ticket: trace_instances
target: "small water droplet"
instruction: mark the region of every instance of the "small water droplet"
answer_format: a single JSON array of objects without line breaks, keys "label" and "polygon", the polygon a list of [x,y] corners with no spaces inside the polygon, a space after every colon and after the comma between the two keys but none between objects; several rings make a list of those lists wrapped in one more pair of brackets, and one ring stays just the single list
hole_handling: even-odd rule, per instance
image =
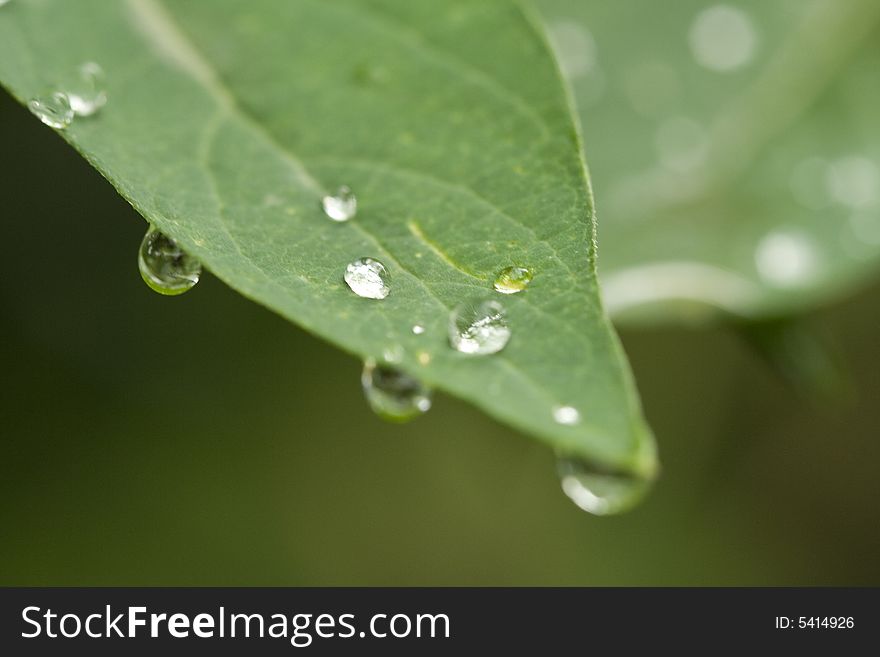
[{"label": "small water droplet", "polygon": [[65,129],[70,125],[74,117],[74,113],[71,107],[69,98],[65,93],[56,91],[33,99],[28,102],[28,107],[32,113],[38,117],[45,124],[56,129]]},{"label": "small water droplet", "polygon": [[420,335],[424,334],[426,330],[424,326],[417,324],[413,325],[411,330],[414,335]]},{"label": "small water droplet", "polygon": [[580,413],[575,407],[564,405],[553,407],[552,414],[554,419],[557,423],[569,426],[579,424],[581,417]]},{"label": "small water droplet", "polygon": [[417,354],[417,360],[419,364],[425,366],[430,363],[432,358],[431,354],[425,351],[419,351]]},{"label": "small water droplet", "polygon": [[373,411],[382,418],[396,422],[406,422],[428,411],[431,406],[432,391],[414,378],[396,369],[379,364],[374,359],[365,360],[361,381],[365,396]]},{"label": "small water droplet", "polygon": [[532,271],[524,267],[514,266],[510,266],[503,269],[497,274],[493,284],[494,289],[499,292],[505,294],[512,294],[520,292],[526,289],[533,277]]},{"label": "small water droplet", "polygon": [[581,509],[595,515],[611,515],[626,511],[642,499],[650,486],[650,480],[625,473],[616,473],[600,468],[580,459],[574,458],[560,457],[557,464],[557,470],[564,493]]},{"label": "small water droplet", "polygon": [[357,209],[357,200],[351,189],[346,186],[342,186],[337,191],[335,195],[327,195],[322,198],[322,206],[325,213],[332,220],[338,222],[344,222],[349,220],[355,216]]},{"label": "small water droplet", "polygon": [[371,258],[363,257],[347,265],[344,276],[344,280],[352,291],[360,297],[374,299],[384,299],[390,294],[390,276],[383,263]]},{"label": "small water droplet", "polygon": [[96,62],[87,62],[78,67],[76,74],[66,86],[66,92],[69,98],[71,107],[76,115],[83,116],[89,116],[93,114],[106,104],[107,100],[104,71]]},{"label": "small water droplet", "polygon": [[496,301],[467,302],[459,305],[451,312],[449,320],[449,337],[451,345],[460,353],[481,355],[497,353],[502,350],[509,341],[511,333],[503,306]]},{"label": "small water droplet", "polygon": [[735,7],[719,4],[703,10],[696,16],[689,33],[689,41],[692,53],[698,64],[712,71],[721,72],[733,71],[747,64],[754,56],[757,43],[757,37],[749,16],[743,11]]},{"label": "small water droplet", "polygon": [[198,283],[201,273],[201,262],[184,252],[172,238],[168,237],[152,226],[147,232],[141,244],[138,261],[140,273],[143,279],[150,288],[163,295],[177,295],[186,292]]}]

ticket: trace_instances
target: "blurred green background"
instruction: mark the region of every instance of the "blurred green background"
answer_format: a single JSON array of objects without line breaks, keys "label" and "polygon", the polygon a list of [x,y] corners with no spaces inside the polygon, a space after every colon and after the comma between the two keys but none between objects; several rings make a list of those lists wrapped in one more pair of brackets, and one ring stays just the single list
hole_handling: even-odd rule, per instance
[{"label": "blurred green background", "polygon": [[2,94],[0,124],[4,265],[0,285],[2,388],[0,414],[0,585],[685,585],[880,584],[880,441],[878,318],[880,285],[821,312],[811,321],[835,339],[852,372],[852,394],[831,404],[800,398],[777,379],[732,331],[664,329],[622,333],[665,464],[662,478],[644,504],[620,518],[594,518],[580,511],[559,491],[552,452],[443,395],[429,414],[408,426],[387,425],[372,415],[361,397],[359,363],[239,296],[208,275],[192,293],[179,298],[161,298],[142,284],[135,255],[146,224],[100,176],[53,133]]}]

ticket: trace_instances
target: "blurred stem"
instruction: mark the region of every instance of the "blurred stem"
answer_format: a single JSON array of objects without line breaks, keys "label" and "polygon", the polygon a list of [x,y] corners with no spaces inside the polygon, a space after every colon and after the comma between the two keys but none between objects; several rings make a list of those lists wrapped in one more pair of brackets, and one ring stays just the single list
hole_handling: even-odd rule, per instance
[{"label": "blurred stem", "polygon": [[737,97],[731,99],[724,110],[712,122],[707,166],[697,175],[679,175],[661,168],[654,168],[633,176],[625,186],[628,214],[636,214],[699,204],[728,192],[744,172],[749,170],[769,142],[798,120],[828,87],[855,53],[876,32],[880,17],[880,0],[814,0],[806,10],[798,24],[770,57],[752,84]]},{"label": "blurred stem", "polygon": [[750,167],[767,143],[797,120],[831,83],[853,55],[874,32],[880,17],[880,3],[876,0],[815,0],[807,9],[799,24],[773,55],[759,76],[738,100],[730,105],[728,110],[717,117],[712,129],[712,147],[709,158],[711,169],[700,197],[711,196]]}]

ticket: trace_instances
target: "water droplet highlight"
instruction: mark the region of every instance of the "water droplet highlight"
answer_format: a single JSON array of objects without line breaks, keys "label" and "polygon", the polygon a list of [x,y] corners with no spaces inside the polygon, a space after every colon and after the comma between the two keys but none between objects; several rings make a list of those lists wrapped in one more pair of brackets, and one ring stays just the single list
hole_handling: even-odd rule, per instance
[{"label": "water droplet highlight", "polygon": [[460,304],[451,312],[449,320],[449,337],[451,345],[459,352],[467,354],[483,355],[497,353],[507,345],[511,335],[503,306],[495,300]]},{"label": "water droplet highlight", "polygon": [[420,335],[424,334],[426,330],[424,326],[417,324],[413,325],[411,330],[414,335]]},{"label": "water droplet highlight", "polygon": [[146,234],[141,244],[138,260],[139,268],[142,278],[151,289],[163,295],[179,295],[189,290],[199,282],[202,268],[199,261],[182,250],[175,241],[152,226]]},{"label": "water droplet highlight", "polygon": [[335,195],[327,195],[322,198],[322,205],[324,213],[332,220],[338,222],[344,222],[350,220],[355,216],[357,209],[357,200],[351,189],[346,186],[342,186],[337,191]]},{"label": "water droplet highlight", "polygon": [[689,33],[689,42],[694,59],[702,66],[715,72],[727,72],[735,70],[745,65],[753,58],[757,43],[756,34],[748,15],[741,10],[730,6],[719,4],[703,10],[696,16]]},{"label": "water droplet highlight", "polygon": [[390,292],[390,276],[383,263],[371,258],[363,257],[347,265],[344,276],[344,280],[351,290],[360,297],[379,300],[387,297]]},{"label": "water droplet highlight", "polygon": [[578,424],[581,418],[580,412],[572,406],[563,405],[554,407],[552,411],[552,414],[555,421],[560,424],[571,426]]},{"label": "water droplet highlight", "polygon": [[623,473],[615,473],[596,467],[585,461],[576,458],[560,457],[557,464],[557,470],[563,492],[581,509],[595,515],[613,515],[628,510],[640,501],[650,487],[650,480]]},{"label": "water droplet highlight", "polygon": [[383,358],[386,363],[398,363],[403,360],[404,352],[403,348],[399,345],[394,345],[383,350]]},{"label": "water droplet highlight", "polygon": [[32,113],[40,119],[44,124],[56,129],[65,129],[70,125],[74,117],[69,98],[65,93],[56,91],[49,94],[32,99],[28,103],[28,107]]},{"label": "water droplet highlight", "polygon": [[76,74],[66,86],[66,90],[73,112],[79,116],[89,116],[95,113],[107,103],[107,95],[105,85],[105,75],[103,70],[97,63],[87,62],[78,67]]},{"label": "water droplet highlight", "polygon": [[527,268],[516,266],[510,266],[503,269],[497,274],[492,287],[497,291],[503,294],[513,294],[524,291],[533,278],[532,272]]},{"label": "water droplet highlight", "polygon": [[414,378],[396,369],[380,364],[370,358],[364,364],[361,380],[365,396],[370,406],[375,413],[384,419],[395,422],[406,422],[428,411],[431,407],[432,391]]}]

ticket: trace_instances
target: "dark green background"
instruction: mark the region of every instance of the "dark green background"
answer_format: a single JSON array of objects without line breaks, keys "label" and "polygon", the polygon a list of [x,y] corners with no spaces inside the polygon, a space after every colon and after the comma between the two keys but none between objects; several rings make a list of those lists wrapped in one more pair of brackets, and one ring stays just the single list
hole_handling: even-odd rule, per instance
[{"label": "dark green background", "polygon": [[645,330],[622,333],[665,464],[661,480],[643,505],[625,516],[602,519],[583,514],[560,493],[550,451],[443,395],[429,415],[407,426],[387,425],[372,415],[361,398],[359,363],[240,297],[207,275],[194,291],[180,298],[161,298],[141,283],[135,255],[146,224],[104,180],[48,129],[0,93],[0,183],[4,232],[0,302],[0,585],[163,585],[842,584],[880,584],[880,494],[878,285],[817,315],[812,321],[837,342],[853,378],[852,393],[834,404],[810,401],[787,389],[730,330]]}]

